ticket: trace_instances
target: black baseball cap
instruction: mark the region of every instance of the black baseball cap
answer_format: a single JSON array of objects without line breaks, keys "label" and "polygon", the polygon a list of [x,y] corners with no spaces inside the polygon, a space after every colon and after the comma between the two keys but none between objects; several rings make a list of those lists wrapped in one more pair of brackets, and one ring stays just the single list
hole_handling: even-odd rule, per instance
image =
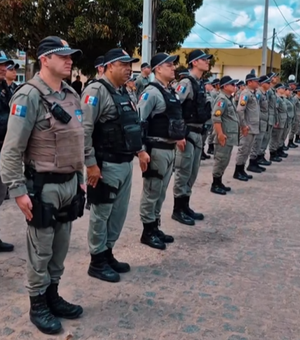
[{"label": "black baseball cap", "polygon": [[238,81],[238,79],[233,79],[229,76],[223,76],[220,81],[219,83],[221,88],[227,85],[236,85],[236,84]]},{"label": "black baseball cap", "polygon": [[141,69],[148,68],[150,68],[150,66],[148,62],[145,62],[141,64]]},{"label": "black baseball cap", "polygon": [[277,73],[271,72],[266,75],[271,79],[274,77],[280,76],[279,75],[279,73]]},{"label": "black baseball cap", "polygon": [[179,75],[189,75],[189,70],[187,68],[183,68],[178,74]]},{"label": "black baseball cap", "polygon": [[13,69],[17,70],[21,67],[20,66],[17,62],[16,64],[10,64],[7,66],[7,70],[13,70]]},{"label": "black baseball cap", "polygon": [[94,63],[94,67],[96,68],[102,66],[104,66],[104,56],[99,56],[95,59]]},{"label": "black baseball cap", "polygon": [[219,85],[220,84],[220,80],[221,79],[217,78],[213,80],[211,84],[214,85],[212,86]]},{"label": "black baseball cap", "polygon": [[129,55],[126,51],[121,48],[116,48],[109,50],[104,56],[104,66],[106,66],[106,65],[114,62],[119,61],[126,63],[135,63],[139,61],[141,59],[130,57]]},{"label": "black baseball cap", "polygon": [[152,70],[154,70],[156,67],[161,65],[165,63],[173,63],[179,61],[179,55],[170,55],[166,53],[158,53],[151,58],[151,62],[150,62]]},{"label": "black baseball cap", "polygon": [[246,80],[245,78],[246,82],[249,81],[259,81],[259,78],[255,76],[257,75],[253,74],[249,73],[251,74],[246,75]]},{"label": "black baseball cap", "polygon": [[64,40],[57,36],[49,36],[40,41],[37,51],[37,55],[38,59],[43,56],[48,56],[46,55],[54,54],[64,56],[72,55],[74,58],[78,58],[82,55],[82,51],[79,49],[72,49],[65,40]]},{"label": "black baseball cap", "polygon": [[13,60],[7,58],[6,53],[5,55],[4,51],[0,51],[0,64],[12,65],[14,64]]},{"label": "black baseball cap", "polygon": [[196,60],[201,59],[206,59],[204,60],[212,59],[213,55],[207,54],[203,51],[199,49],[197,49],[191,52],[190,53],[188,57],[188,62],[189,64]]},{"label": "black baseball cap", "polygon": [[297,85],[296,81],[294,80],[288,80],[288,84],[291,85]]},{"label": "black baseball cap", "polygon": [[286,87],[283,83],[279,83],[274,86],[275,89],[286,88]]},{"label": "black baseball cap", "polygon": [[299,85],[296,87],[297,88],[292,91],[296,92],[300,92],[300,87]]},{"label": "black baseball cap", "polygon": [[264,75],[262,76],[260,76],[258,81],[259,81],[260,84],[266,83],[270,83],[271,81],[271,80],[268,76]]},{"label": "black baseball cap", "polygon": [[208,79],[204,79],[204,82],[203,80],[204,85],[212,84],[210,83],[212,82]]},{"label": "black baseball cap", "polygon": [[245,82],[243,80],[239,80],[236,84],[236,86],[245,86]]}]

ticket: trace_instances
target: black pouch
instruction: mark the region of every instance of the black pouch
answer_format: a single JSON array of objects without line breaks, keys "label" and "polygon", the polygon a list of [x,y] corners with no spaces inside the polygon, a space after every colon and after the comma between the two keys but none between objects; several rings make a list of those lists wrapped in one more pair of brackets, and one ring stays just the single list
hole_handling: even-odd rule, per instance
[{"label": "black pouch", "polygon": [[94,188],[88,184],[87,189],[87,193],[88,199],[91,204],[100,205],[98,204],[113,203],[115,198],[111,198],[111,193],[117,194],[118,193],[118,189],[109,185],[101,180],[98,180],[97,186]]},{"label": "black pouch", "polygon": [[32,212],[33,217],[31,221],[26,220],[27,224],[34,227],[38,229],[46,228],[54,226],[55,220],[53,219],[54,213],[55,208],[54,208],[53,204],[47,203],[42,202],[41,200],[34,196],[29,196],[33,205]]},{"label": "black pouch", "polygon": [[135,124],[137,125],[124,126],[123,129],[126,146],[126,151],[133,152],[133,153],[141,150],[142,148],[142,136],[143,136],[142,132],[142,128],[140,124]]},{"label": "black pouch", "polygon": [[185,138],[186,134],[186,125],[184,120],[182,119],[178,120],[174,120],[170,119],[169,121],[169,125],[168,130],[169,138],[173,140],[181,140]]}]

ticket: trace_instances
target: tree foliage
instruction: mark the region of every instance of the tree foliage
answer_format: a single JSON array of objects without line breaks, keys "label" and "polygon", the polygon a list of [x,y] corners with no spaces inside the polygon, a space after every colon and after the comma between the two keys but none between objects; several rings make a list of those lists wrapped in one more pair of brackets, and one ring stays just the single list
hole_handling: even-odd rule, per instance
[{"label": "tree foliage", "polygon": [[[142,32],[141,28],[143,0],[23,0],[0,0],[0,45],[4,44],[4,40],[10,39],[10,45],[27,51],[29,56],[34,58],[40,39],[50,35],[57,35],[69,42],[70,46],[75,46],[83,50],[84,55],[77,65],[85,73],[90,73],[93,69],[93,62],[96,57],[104,54],[107,50],[119,46],[131,53],[141,46]],[[158,3],[156,44],[157,50],[170,52],[178,48],[189,33],[195,22],[194,13],[202,4],[203,0],[160,0]]]},{"label": "tree foliage", "polygon": [[284,57],[291,56],[295,51],[299,50],[299,45],[297,42],[296,37],[294,33],[288,33],[287,35],[279,39],[279,43],[276,44],[276,46],[279,50],[279,54],[280,52],[283,56]]}]

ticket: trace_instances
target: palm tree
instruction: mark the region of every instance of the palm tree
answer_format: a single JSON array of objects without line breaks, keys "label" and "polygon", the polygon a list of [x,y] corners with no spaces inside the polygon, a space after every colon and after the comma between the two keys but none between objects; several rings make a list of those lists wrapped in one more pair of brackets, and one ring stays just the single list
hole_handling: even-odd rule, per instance
[{"label": "palm tree", "polygon": [[295,50],[298,51],[300,46],[296,40],[296,37],[294,33],[289,33],[284,37],[279,39],[279,43],[275,46],[280,50],[279,53],[283,54],[283,57],[285,57],[292,54]]}]

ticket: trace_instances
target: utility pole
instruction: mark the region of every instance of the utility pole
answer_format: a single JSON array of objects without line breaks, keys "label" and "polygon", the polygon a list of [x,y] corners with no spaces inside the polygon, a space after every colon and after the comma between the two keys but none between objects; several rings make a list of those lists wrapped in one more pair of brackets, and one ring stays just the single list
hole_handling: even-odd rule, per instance
[{"label": "utility pole", "polygon": [[299,60],[299,49],[297,52],[297,55],[296,59],[297,57],[296,64],[295,78],[296,84],[298,81],[298,74]]},{"label": "utility pole", "polygon": [[273,70],[273,61],[274,49],[275,41],[276,31],[274,27],[273,31],[272,44],[271,56],[270,65],[270,72],[274,71]]},{"label": "utility pole", "polygon": [[143,0],[143,14],[142,35],[142,62],[146,62],[149,63],[151,58],[151,46],[152,20],[152,0]]},{"label": "utility pole", "polygon": [[152,25],[151,40],[152,44],[151,49],[151,57],[156,54],[157,46],[156,39],[157,41],[157,23],[158,5],[158,0],[152,0]]},{"label": "utility pole", "polygon": [[268,16],[269,4],[269,0],[265,0],[265,5],[264,20],[263,37],[262,56],[262,64],[261,69],[262,75],[265,75],[267,72],[267,42],[268,24]]}]

